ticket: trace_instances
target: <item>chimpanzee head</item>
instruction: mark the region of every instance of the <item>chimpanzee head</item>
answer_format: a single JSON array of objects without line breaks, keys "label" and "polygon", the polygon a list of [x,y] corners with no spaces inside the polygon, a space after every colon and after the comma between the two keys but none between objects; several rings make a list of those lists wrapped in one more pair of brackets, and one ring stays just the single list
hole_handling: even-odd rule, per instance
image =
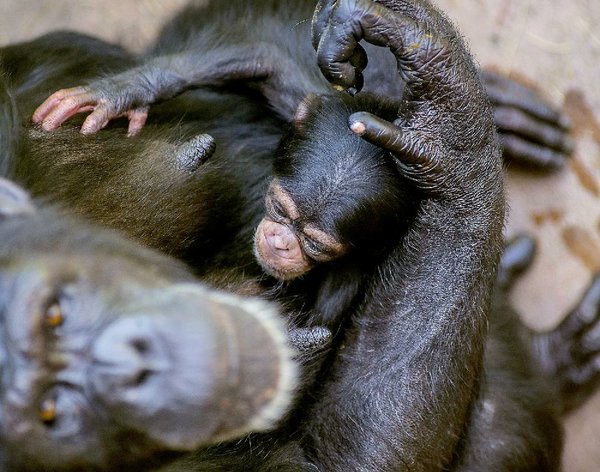
[{"label": "chimpanzee head", "polygon": [[368,111],[388,119],[393,119],[397,109],[379,99],[367,96],[360,98],[339,94],[330,96],[309,95],[299,106],[291,131],[282,141],[274,163],[274,176],[266,197],[266,214],[255,233],[255,255],[266,271],[279,279],[288,280],[301,276],[315,266],[343,257],[371,257],[386,250],[390,241],[402,231],[413,212],[414,200],[407,185],[401,178],[389,153],[365,141],[351,131],[348,126],[349,115],[357,111]]},{"label": "chimpanzee head", "polygon": [[201,445],[272,426],[288,404],[293,383],[293,364],[272,306],[214,292],[195,283],[188,270],[175,261],[127,241],[118,234],[90,226],[49,209],[38,209],[22,189],[0,178],[0,469],[5,470],[120,470],[141,461],[147,466]]}]

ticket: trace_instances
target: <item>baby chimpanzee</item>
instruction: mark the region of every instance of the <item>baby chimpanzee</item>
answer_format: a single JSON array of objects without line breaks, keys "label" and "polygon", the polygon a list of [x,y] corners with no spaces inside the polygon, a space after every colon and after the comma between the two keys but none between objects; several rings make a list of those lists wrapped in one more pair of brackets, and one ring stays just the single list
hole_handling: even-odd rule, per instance
[{"label": "baby chimpanzee", "polygon": [[[392,121],[397,109],[392,104],[363,95],[355,97],[341,95],[336,97],[309,95],[300,105],[294,118],[292,129],[282,141],[274,160],[273,177],[266,198],[266,215],[256,231],[255,252],[258,260],[266,271],[283,280],[288,280],[302,275],[317,265],[345,258],[354,260],[356,265],[371,264],[397,239],[406,227],[417,201],[415,193],[397,170],[392,157],[382,149],[361,139],[347,127],[347,118],[354,112],[367,111]],[[313,139],[317,135],[324,139]]]}]

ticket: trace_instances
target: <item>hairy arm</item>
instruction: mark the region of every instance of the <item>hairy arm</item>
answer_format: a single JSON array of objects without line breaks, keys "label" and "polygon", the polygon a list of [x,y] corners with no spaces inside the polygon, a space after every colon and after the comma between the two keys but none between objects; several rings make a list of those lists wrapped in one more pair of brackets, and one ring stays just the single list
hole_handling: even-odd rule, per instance
[{"label": "hairy arm", "polygon": [[359,88],[362,71],[355,59],[361,53],[356,44],[361,40],[389,48],[396,58],[399,74],[407,83],[398,119],[392,124],[363,112],[350,117],[350,129],[386,149],[396,158],[399,170],[423,196],[417,215],[407,234],[373,275],[362,305],[357,308],[349,334],[339,352],[328,383],[307,424],[306,447],[312,460],[324,470],[440,470],[449,464],[476,393],[490,294],[500,249],[504,207],[500,154],[491,111],[474,65],[451,24],[425,1],[400,1],[341,0],[320,2],[314,19],[314,41],[323,72],[334,83],[345,88]]},{"label": "hairy arm", "polygon": [[[253,44],[220,47],[210,51],[192,49],[181,53],[157,57],[140,66],[119,74],[92,81],[88,85],[59,90],[46,99],[35,111],[32,120],[46,131],[54,130],[76,113],[91,112],[83,123],[81,130],[83,134],[92,134],[103,128],[113,119],[124,116],[129,119],[129,134],[134,135],[140,132],[146,121],[150,104],[173,97],[193,87],[218,86],[234,81],[255,81],[276,109],[291,117],[295,106],[302,96],[302,92],[295,93],[278,82],[284,79],[279,72],[283,69],[292,70],[294,63],[278,48],[262,42]],[[285,94],[280,90],[288,90]]]},{"label": "hairy arm", "polygon": [[305,3],[289,0],[278,2],[230,2],[225,4],[214,0],[203,7],[191,5],[180,13],[161,36],[157,50],[144,64],[122,73],[97,79],[84,86],[61,90],[49,97],[34,113],[33,121],[47,131],[54,130],[75,113],[92,111],[81,128],[84,134],[97,132],[111,120],[120,116],[127,116],[130,121],[129,132],[134,135],[142,129],[151,104],[174,96],[194,87],[221,86],[235,82],[257,89],[276,112],[285,119],[291,120],[298,104],[308,92],[330,91],[330,85],[324,80],[313,63],[314,57],[308,39],[307,28],[297,25],[299,21],[310,16],[312,9],[310,2]]}]

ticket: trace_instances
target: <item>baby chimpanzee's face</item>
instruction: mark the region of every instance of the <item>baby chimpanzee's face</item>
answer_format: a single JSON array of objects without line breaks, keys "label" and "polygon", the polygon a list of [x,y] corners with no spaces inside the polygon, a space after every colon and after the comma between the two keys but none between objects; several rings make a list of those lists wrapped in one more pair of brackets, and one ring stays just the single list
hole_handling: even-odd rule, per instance
[{"label": "baby chimpanzee's face", "polygon": [[[265,271],[282,280],[291,280],[304,274],[317,265],[353,254],[357,257],[365,257],[382,251],[391,237],[398,234],[408,213],[407,206],[410,200],[406,186],[399,176],[391,158],[385,151],[364,141],[348,128],[348,118],[352,112],[355,99],[348,98],[311,96],[301,104],[292,130],[283,140],[274,164],[274,178],[265,197],[266,214],[255,233],[255,254]],[[359,103],[359,109],[366,105]]]},{"label": "baby chimpanzee's face", "polygon": [[319,223],[303,217],[305,213],[304,209],[298,206],[291,194],[282,187],[278,180],[274,179],[271,184],[265,201],[266,209],[266,214],[256,231],[255,240],[255,254],[267,272],[280,279],[287,280],[295,278],[304,274],[317,264],[333,260],[347,253],[350,248],[349,244],[342,243],[337,235],[324,231]]}]

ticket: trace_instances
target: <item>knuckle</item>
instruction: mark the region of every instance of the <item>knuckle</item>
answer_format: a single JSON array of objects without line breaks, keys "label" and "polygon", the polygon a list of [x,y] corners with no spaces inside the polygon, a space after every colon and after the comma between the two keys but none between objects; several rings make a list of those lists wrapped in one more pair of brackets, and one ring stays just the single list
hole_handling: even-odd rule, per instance
[{"label": "knuckle", "polygon": [[66,96],[62,102],[62,106],[65,108],[69,108],[70,109],[79,107],[80,103],[79,99],[77,97],[73,96]]},{"label": "knuckle", "polygon": [[46,102],[48,102],[54,100],[61,100],[67,96],[68,94],[68,90],[63,89],[55,92],[49,96],[46,100]]}]

